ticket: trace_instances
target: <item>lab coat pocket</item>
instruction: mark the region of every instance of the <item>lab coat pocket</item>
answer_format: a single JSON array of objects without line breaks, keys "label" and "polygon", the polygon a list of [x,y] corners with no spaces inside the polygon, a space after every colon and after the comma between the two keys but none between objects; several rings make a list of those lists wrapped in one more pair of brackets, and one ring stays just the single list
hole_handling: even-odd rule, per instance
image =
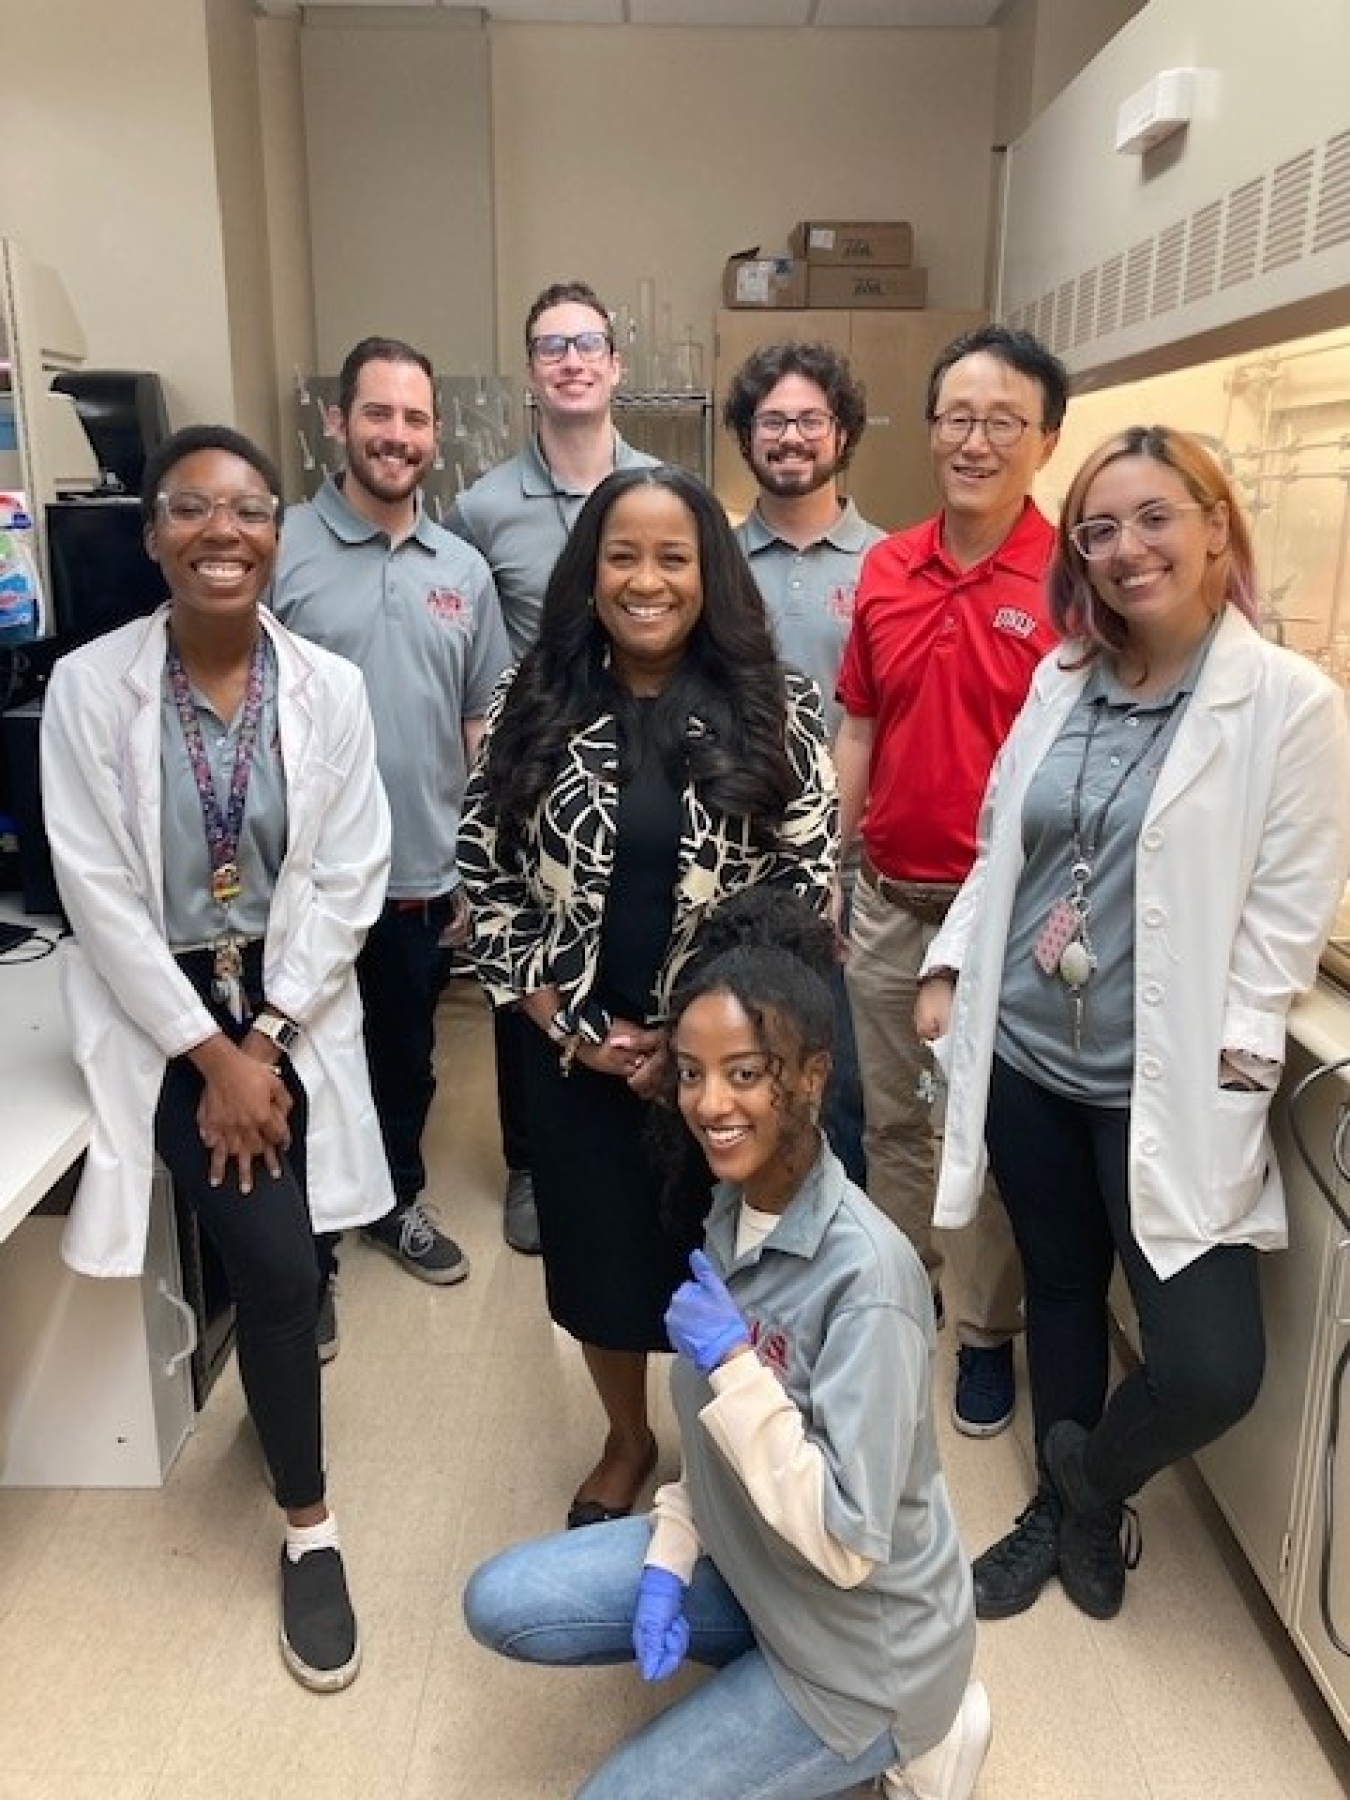
[{"label": "lab coat pocket", "polygon": [[1270,1147],[1267,1126],[1271,1095],[1266,1089],[1252,1091],[1218,1088],[1215,1095],[1215,1116],[1208,1201],[1209,1226],[1221,1234],[1249,1215],[1258,1202],[1265,1184]]}]

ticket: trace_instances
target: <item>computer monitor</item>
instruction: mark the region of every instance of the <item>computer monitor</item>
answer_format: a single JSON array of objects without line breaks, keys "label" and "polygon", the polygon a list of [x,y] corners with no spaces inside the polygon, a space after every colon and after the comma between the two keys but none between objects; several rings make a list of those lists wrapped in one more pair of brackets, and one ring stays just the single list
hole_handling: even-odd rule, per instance
[{"label": "computer monitor", "polygon": [[168,594],[158,566],[145,551],[139,500],[110,496],[53,502],[46,510],[52,628],[64,651],[152,611]]}]

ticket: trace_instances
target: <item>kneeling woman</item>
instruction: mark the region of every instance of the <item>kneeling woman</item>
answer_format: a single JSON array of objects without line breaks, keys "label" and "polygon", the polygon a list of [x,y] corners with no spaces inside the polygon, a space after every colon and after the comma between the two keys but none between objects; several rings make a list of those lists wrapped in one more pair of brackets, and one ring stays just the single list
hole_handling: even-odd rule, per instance
[{"label": "kneeling woman", "polygon": [[308,1688],[342,1688],[356,1675],[361,1651],[323,1477],[316,1327],[321,1283],[313,1235],[379,1217],[393,1203],[364,1061],[354,961],[366,929],[382,907],[390,832],[362,681],[353,665],[289,635],[260,605],[275,564],[280,487],[274,467],[246,438],[223,426],[177,432],[148,461],[142,498],[146,546],[170,590],[167,605],[59,661],[44,706],[42,760],[45,811],[58,885],[75,936],[65,949],[64,987],[73,1040],[94,1113],[89,1153],[62,1250],[71,1266],[91,1276],[136,1276],[143,1264],[156,1150],[219,1253],[235,1303],[240,1377],[287,1524],[281,1562],[282,1656]]},{"label": "kneeling woman", "polygon": [[672,1004],[671,1030],[680,1114],[720,1183],[691,1279],[677,1290],[667,1315],[684,1458],[681,1480],[658,1490],[650,1520],[621,1520],[519,1546],[480,1566],[466,1588],[465,1613],[475,1638],[511,1658],[557,1664],[617,1663],[634,1656],[645,1680],[664,1680],[688,1656],[718,1672],[628,1740],[580,1790],[584,1800],[814,1800],[881,1774],[892,1800],[962,1800],[972,1792],[990,1734],[984,1689],[969,1680],[974,1641],[972,1589],[939,1465],[930,1396],[935,1327],[926,1276],[910,1244],[847,1179],[815,1124],[830,1064],[832,932],[798,899],[763,889],[728,900],[704,925],[700,957]]}]

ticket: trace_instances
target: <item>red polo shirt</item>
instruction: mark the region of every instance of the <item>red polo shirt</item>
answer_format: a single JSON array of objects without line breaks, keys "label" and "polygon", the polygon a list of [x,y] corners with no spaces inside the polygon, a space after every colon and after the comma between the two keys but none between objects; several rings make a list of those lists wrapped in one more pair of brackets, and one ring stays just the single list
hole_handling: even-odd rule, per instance
[{"label": "red polo shirt", "polygon": [[882,540],[863,562],[850,632],[838,682],[838,695],[848,714],[875,720],[875,733],[862,835],[864,850],[880,872],[900,881],[960,882],[974,859],[978,811],[994,758],[1024,700],[1035,665],[1058,642],[1049,619],[1044,580],[1055,542],[1053,528],[1029,499],[1011,533],[991,555],[969,569],[959,569],[941,548],[940,515]]}]

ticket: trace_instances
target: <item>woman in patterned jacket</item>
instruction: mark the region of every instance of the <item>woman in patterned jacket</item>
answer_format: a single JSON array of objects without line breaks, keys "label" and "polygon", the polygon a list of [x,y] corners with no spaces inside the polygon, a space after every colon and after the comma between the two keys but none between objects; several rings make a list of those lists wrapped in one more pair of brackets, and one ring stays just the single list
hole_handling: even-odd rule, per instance
[{"label": "woman in patterned jacket", "polygon": [[783,882],[826,909],[838,849],[834,784],[817,690],[778,664],[758,591],[717,501],[697,478],[673,466],[619,470],[597,486],[580,515],[547,587],[539,638],[490,710],[482,758],[468,788],[461,830],[461,871],[473,908],[472,947],[479,976],[494,1006],[518,1005],[539,1029],[528,1038],[526,1090],[548,1302],[552,1318],[579,1341],[609,1425],[603,1452],[574,1495],[567,1524],[581,1527],[629,1513],[657,1459],[645,1396],[647,1354],[668,1348],[663,1316],[690,1247],[660,1216],[661,1172],[647,1145],[647,1114],[664,1081],[664,1013],[702,916],[728,894],[760,882]]}]

